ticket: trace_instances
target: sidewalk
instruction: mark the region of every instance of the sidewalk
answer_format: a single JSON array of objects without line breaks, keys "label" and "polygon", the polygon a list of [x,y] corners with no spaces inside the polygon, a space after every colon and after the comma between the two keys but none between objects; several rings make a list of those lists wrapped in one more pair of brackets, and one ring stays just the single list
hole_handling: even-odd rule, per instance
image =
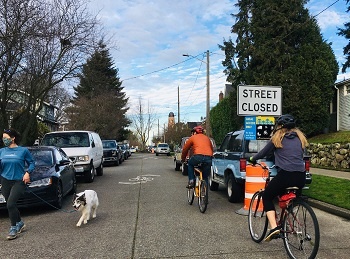
[{"label": "sidewalk", "polygon": [[[347,219],[350,220],[350,210],[349,210],[342,208],[323,202],[309,198],[308,201],[310,205],[316,208],[323,210],[327,212]],[[312,174],[328,176],[338,178],[346,179],[350,181],[350,172],[337,171],[333,170],[329,170],[317,168],[312,168],[311,166],[310,173]]]}]

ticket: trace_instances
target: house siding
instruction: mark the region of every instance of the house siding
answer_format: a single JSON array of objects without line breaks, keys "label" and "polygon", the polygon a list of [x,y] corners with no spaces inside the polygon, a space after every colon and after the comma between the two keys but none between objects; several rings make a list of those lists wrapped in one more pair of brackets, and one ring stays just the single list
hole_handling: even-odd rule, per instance
[{"label": "house siding", "polygon": [[342,131],[346,131],[350,130],[350,93],[347,93],[346,88],[349,84],[345,84],[340,87],[339,88],[339,130]]}]

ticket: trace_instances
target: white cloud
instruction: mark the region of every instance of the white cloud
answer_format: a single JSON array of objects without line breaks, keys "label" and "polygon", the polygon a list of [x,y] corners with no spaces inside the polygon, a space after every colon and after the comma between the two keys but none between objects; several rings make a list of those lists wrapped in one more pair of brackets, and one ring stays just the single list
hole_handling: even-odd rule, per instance
[{"label": "white cloud", "polygon": [[[223,53],[218,49],[218,44],[222,44],[224,38],[235,37],[230,31],[234,21],[231,13],[238,13],[235,6],[236,0],[222,0],[218,1],[206,0],[179,0],[175,1],[165,0],[155,0],[151,1],[141,0],[93,0],[88,4],[92,12],[97,14],[105,28],[112,35],[118,50],[111,50],[111,54],[116,65],[119,69],[119,73],[125,92],[130,98],[130,113],[141,95],[143,100],[153,106],[160,118],[160,124],[167,122],[167,116],[169,112],[174,112],[177,116],[177,89],[180,88],[180,120],[199,121],[201,116],[205,116],[206,86],[206,60],[205,51],[210,50],[210,100],[211,106],[217,105],[219,92],[224,90],[226,76],[222,72],[225,68],[220,64],[224,58]],[[337,57],[341,59],[344,43],[336,34],[336,27],[342,27],[345,21],[349,21],[349,14],[345,13],[345,1],[340,1],[332,7],[318,15],[317,19],[325,39],[334,42],[333,47]],[[311,15],[316,15],[335,0],[312,0],[307,4]],[[199,60],[181,56],[184,54],[190,54],[200,59],[204,58],[202,64]]]}]

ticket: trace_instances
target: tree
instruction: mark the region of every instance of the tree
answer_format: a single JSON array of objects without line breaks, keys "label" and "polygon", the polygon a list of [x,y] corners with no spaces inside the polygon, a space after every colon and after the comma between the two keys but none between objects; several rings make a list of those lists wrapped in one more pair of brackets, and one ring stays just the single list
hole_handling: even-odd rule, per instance
[{"label": "tree", "polygon": [[125,129],[130,123],[126,116],[128,99],[123,91],[122,83],[118,75],[118,69],[113,67],[112,59],[106,46],[101,40],[98,47],[82,68],[82,72],[79,76],[80,82],[78,86],[74,87],[75,94],[72,101],[72,106],[67,109],[69,120],[70,120],[69,127],[73,129],[89,129],[98,132],[103,139],[114,139],[122,141],[126,134]]},{"label": "tree", "polygon": [[243,125],[243,118],[237,116],[237,101],[236,92],[234,88],[234,91],[230,93],[228,97],[226,97],[221,101],[217,105],[211,109],[210,114],[210,122],[212,130],[214,141],[219,144],[224,138],[228,132],[236,130],[241,129]]},{"label": "tree", "polygon": [[177,144],[181,144],[181,141],[182,137],[189,136],[191,135],[191,131],[185,123],[180,123],[175,123],[175,125],[168,127],[165,131],[165,138],[167,143],[173,148],[173,146]]},{"label": "tree", "polygon": [[[271,0],[242,0],[237,3],[240,11],[235,16],[237,21],[232,27],[232,32],[238,34],[235,45],[230,38],[219,47],[225,51],[226,58],[223,63],[226,68],[227,80],[233,83],[233,87],[237,87],[240,82],[249,85],[266,85],[281,86],[283,90],[282,108],[284,113],[289,113],[295,116],[305,133],[310,136],[320,133],[329,125],[329,105],[333,95],[332,88],[338,73],[338,65],[330,44],[323,39],[315,18],[310,16],[308,10],[304,8],[305,0],[290,1],[286,0],[277,1]],[[237,58],[237,68],[234,65]]]},{"label": "tree", "polygon": [[[344,24],[345,28],[343,29],[339,28],[338,31],[339,29],[338,35],[343,36],[347,39],[349,40],[349,43],[345,46],[343,50],[343,54],[345,55],[346,59],[345,63],[342,66],[342,72],[345,73],[346,69],[350,67],[350,26],[350,22],[348,22]],[[350,12],[350,4],[347,9],[347,12]],[[346,3],[349,4],[350,2],[350,0],[346,0]]]},{"label": "tree", "polygon": [[25,118],[26,123],[19,123],[17,130],[22,132],[22,144],[31,144],[31,136],[36,130],[37,115],[41,110],[49,92],[56,85],[74,76],[96,44],[95,40],[97,32],[97,20],[88,13],[85,1],[79,0],[55,0],[51,1],[33,0],[0,0],[0,83],[1,87],[0,108],[0,121],[2,128],[8,128],[11,115],[8,110],[16,89],[26,93],[26,99],[16,111],[16,115]]},{"label": "tree", "polygon": [[152,112],[150,107],[148,106],[146,111],[143,103],[141,97],[139,97],[139,101],[135,111],[135,114],[131,116],[132,125],[135,130],[135,134],[141,144],[140,150],[145,150],[147,142],[148,142],[150,137],[150,133],[153,127],[156,120],[155,114],[153,113]]}]

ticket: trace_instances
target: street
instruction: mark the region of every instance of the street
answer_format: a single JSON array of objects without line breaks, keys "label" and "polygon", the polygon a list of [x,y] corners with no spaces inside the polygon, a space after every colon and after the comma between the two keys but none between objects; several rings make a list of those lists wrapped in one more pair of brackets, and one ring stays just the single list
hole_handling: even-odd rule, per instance
[{"label": "street", "polygon": [[[173,157],[134,153],[130,158],[118,166],[105,167],[103,176],[96,177],[93,183],[78,182],[78,191],[92,189],[97,192],[100,203],[97,213],[97,218],[90,220],[79,228],[76,224],[81,216],[79,212],[72,212],[72,195],[65,197],[63,210],[59,211],[46,207],[23,209],[21,213],[23,220],[27,226],[27,230],[19,235],[17,239],[10,241],[6,240],[9,222],[6,210],[0,211],[0,258],[123,258],[269,258],[288,258],[281,239],[258,244],[251,240],[248,229],[247,217],[234,213],[243,207],[243,203],[229,203],[223,188],[216,192],[210,191],[208,209],[204,214],[200,213],[196,201],[191,206],[187,204],[186,189],[187,177],[174,170]],[[320,247],[317,258],[349,258],[350,250],[350,221],[349,221],[314,208],[319,222],[321,233]]]}]

